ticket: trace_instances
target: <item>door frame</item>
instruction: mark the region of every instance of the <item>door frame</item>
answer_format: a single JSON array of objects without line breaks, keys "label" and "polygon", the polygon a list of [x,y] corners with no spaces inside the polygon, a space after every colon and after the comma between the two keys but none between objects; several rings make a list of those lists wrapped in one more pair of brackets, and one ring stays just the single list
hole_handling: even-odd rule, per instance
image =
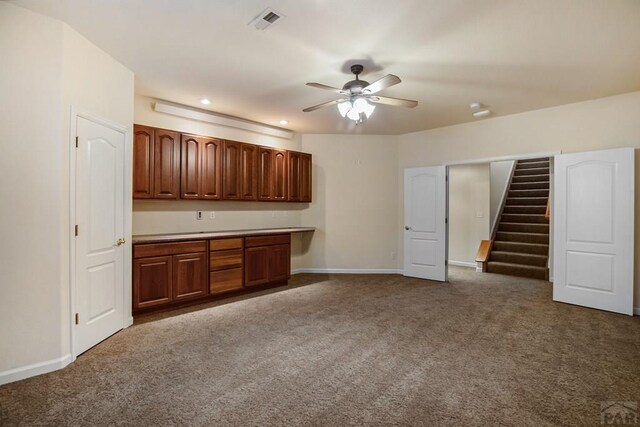
[{"label": "door frame", "polygon": [[132,131],[128,127],[109,121],[87,110],[77,108],[71,104],[70,109],[70,116],[68,142],[69,158],[68,179],[69,185],[68,190],[69,222],[68,227],[69,249],[69,310],[70,346],[71,362],[75,361],[78,355],[77,344],[77,337],[75,325],[75,315],[77,306],[76,295],[77,286],[76,279],[76,244],[75,240],[76,208],[76,164],[77,156],[76,147],[77,121],[79,117],[104,126],[124,135],[124,177],[123,181],[124,189],[124,233],[126,242],[124,248],[123,285],[124,309],[122,323],[123,329],[133,325],[132,306],[132,264],[126,261],[132,259],[131,231],[132,217],[132,168],[131,143]]},{"label": "door frame", "polygon": [[[449,183],[450,167],[452,166],[491,163],[501,161],[533,159],[541,157],[546,157],[553,158],[557,155],[562,154],[562,150],[523,154],[517,154],[476,159],[446,162],[442,164],[446,167],[446,218],[447,218],[445,230],[446,245],[445,262],[445,274],[448,279],[449,257],[449,229],[450,225],[449,218],[449,205],[450,201],[449,192]],[[550,177],[551,178],[549,199],[551,197],[550,238],[553,234],[553,174],[551,173]],[[550,239],[549,256],[549,280],[553,283],[553,263],[552,259],[553,249],[553,245]]]}]

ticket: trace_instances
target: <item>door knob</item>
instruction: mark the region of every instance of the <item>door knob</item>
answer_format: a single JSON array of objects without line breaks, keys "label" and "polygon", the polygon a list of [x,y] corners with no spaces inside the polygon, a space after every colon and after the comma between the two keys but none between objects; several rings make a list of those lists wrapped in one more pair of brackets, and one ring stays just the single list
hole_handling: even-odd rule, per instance
[{"label": "door knob", "polygon": [[413,229],[409,226],[405,226],[405,230],[410,230]]},{"label": "door knob", "polygon": [[125,243],[125,239],[121,238],[120,238],[116,241],[116,245],[119,246],[123,245]]}]

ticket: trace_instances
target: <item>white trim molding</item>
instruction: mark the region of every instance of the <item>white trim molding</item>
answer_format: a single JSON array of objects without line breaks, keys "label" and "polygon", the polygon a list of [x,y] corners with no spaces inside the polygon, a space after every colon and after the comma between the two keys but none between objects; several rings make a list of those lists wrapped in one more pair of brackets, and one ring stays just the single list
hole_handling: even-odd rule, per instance
[{"label": "white trim molding", "polygon": [[297,269],[292,269],[291,275],[303,273],[313,273],[336,274],[402,274],[404,270],[398,269],[360,269],[338,268],[299,268]]},{"label": "white trim molding", "polygon": [[476,266],[476,262],[466,262],[462,261],[448,260],[448,265],[452,266],[467,267],[476,269],[477,265]]},{"label": "white trim molding", "polygon": [[0,372],[0,385],[6,384],[31,377],[47,373],[61,369],[70,364],[73,360],[72,354],[67,354],[67,355],[54,359],[8,370],[6,371]]},{"label": "white trim molding", "polygon": [[236,128],[285,139],[291,139],[295,133],[291,131],[264,124],[230,116],[224,115],[210,111],[157,100],[153,107],[156,112],[168,114],[193,120],[214,124]]}]

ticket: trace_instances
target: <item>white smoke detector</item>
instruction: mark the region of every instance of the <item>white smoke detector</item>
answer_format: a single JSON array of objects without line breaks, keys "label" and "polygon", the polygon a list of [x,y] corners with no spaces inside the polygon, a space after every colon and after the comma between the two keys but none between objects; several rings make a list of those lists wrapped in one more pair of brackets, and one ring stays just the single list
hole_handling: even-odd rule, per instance
[{"label": "white smoke detector", "polygon": [[271,8],[268,8],[263,11],[251,21],[248,25],[253,26],[258,30],[264,30],[273,24],[277,21],[285,17],[284,15]]}]

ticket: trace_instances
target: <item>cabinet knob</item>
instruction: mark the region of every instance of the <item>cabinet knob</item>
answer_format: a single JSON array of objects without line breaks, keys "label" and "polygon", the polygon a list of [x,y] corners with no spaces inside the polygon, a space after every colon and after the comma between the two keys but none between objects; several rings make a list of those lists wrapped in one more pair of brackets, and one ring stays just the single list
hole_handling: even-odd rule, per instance
[{"label": "cabinet knob", "polygon": [[124,244],[125,243],[125,239],[121,238],[119,238],[118,240],[117,238],[116,245],[119,246],[120,246]]}]

